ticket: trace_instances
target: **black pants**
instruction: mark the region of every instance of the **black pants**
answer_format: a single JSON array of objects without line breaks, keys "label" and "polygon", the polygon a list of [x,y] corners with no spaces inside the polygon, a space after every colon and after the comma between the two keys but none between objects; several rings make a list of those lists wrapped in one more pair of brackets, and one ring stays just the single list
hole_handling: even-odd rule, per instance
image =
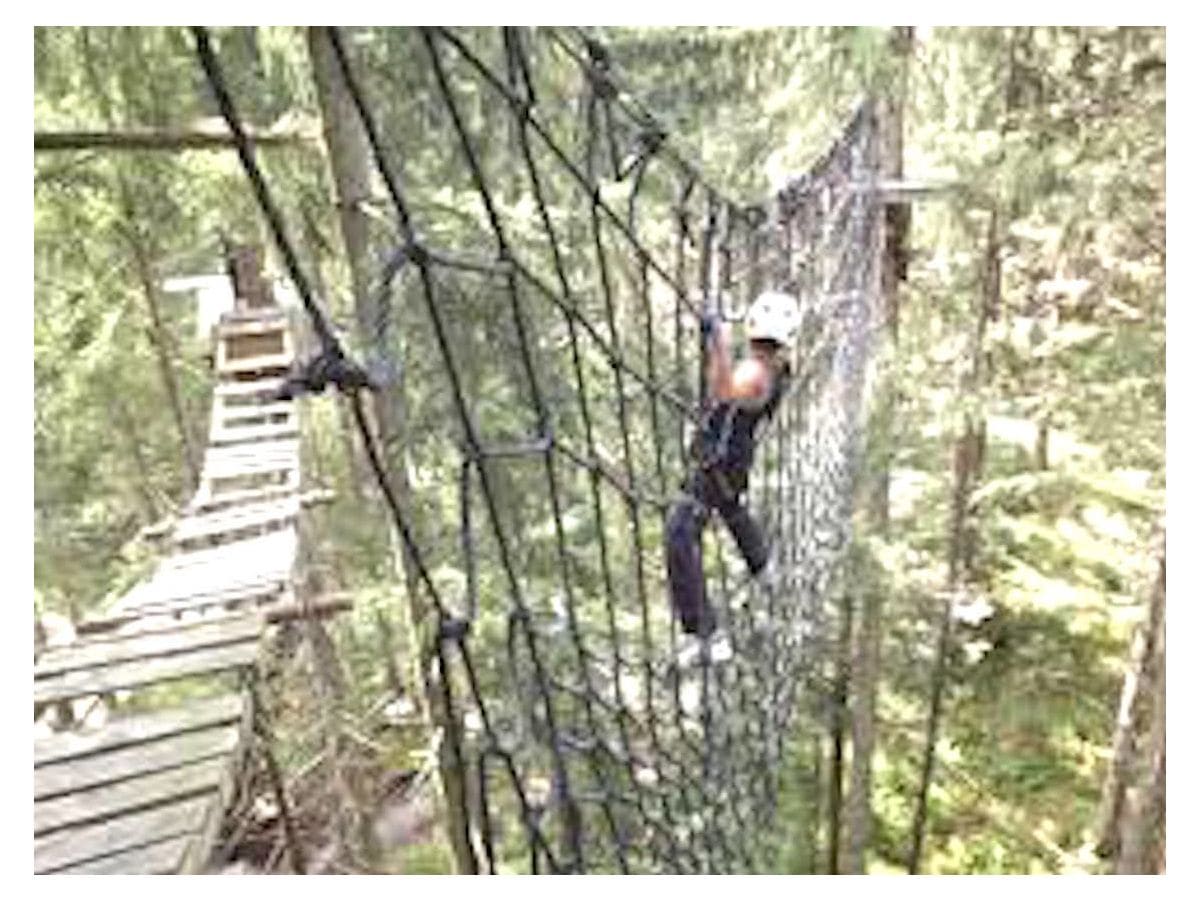
[{"label": "black pants", "polygon": [[672,606],[685,633],[706,637],[716,628],[715,615],[706,595],[701,558],[701,535],[712,509],[718,510],[752,573],[757,575],[766,564],[768,556],[766,542],[761,530],[742,502],[747,481],[745,473],[727,473],[722,476],[711,470],[698,470],[691,475],[685,487],[686,496],[673,508],[667,524],[667,566]]}]

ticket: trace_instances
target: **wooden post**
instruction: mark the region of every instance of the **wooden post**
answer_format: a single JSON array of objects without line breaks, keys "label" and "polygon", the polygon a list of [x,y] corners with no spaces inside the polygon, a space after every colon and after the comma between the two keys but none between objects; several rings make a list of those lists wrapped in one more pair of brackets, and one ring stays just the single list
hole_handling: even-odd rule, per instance
[{"label": "wooden post", "polygon": [[260,246],[247,244],[233,246],[229,252],[229,267],[235,295],[235,309],[242,311],[274,306],[275,302],[271,285],[262,273],[262,250]]}]

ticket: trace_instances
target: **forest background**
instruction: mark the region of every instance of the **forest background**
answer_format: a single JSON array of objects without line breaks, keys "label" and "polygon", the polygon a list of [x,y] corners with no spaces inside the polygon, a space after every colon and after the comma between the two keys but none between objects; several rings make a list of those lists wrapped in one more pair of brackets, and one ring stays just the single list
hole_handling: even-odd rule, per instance
[{"label": "forest background", "polygon": [[[714,181],[745,197],[764,196],[823,150],[863,94],[886,97],[900,112],[904,177],[952,188],[917,201],[907,219],[895,328],[870,437],[866,479],[830,663],[833,704],[795,736],[796,781],[789,789],[776,865],[780,871],[906,871],[945,872],[1100,871],[1161,866],[1163,823],[1119,798],[1152,796],[1161,788],[1164,645],[1166,84],[1165,30],[1152,28],[690,28],[601,28],[618,69]],[[212,377],[193,297],[163,290],[166,278],[221,271],[219,235],[261,239],[258,215],[232,152],[119,152],[88,149],[35,155],[34,444],[34,608],[76,619],[102,608],[144,576],[158,551],[146,534],[193,489]],[[354,331],[354,275],[342,249],[325,131],[331,110],[321,96],[319,52],[302,28],[217,29],[236,93],[252,126],[295,137],[261,154],[292,221],[305,224],[306,252],[321,273],[330,310],[348,333]],[[34,132],[197,128],[214,114],[185,30],[166,28],[40,28],[35,31]],[[383,517],[360,514],[376,495],[339,410],[315,403],[306,433],[310,476],[338,494],[316,524],[314,549],[333,582],[355,599],[354,612],[330,628],[353,692],[346,707],[365,717],[393,674],[381,661],[379,631],[395,606],[393,555]],[[370,32],[368,82],[397,121],[429,115],[430,77],[401,29]],[[410,180],[428,185],[422,205],[454,209],[459,202],[444,153],[417,144],[405,166]],[[454,864],[435,829],[378,864],[410,871]],[[437,387],[415,363],[408,375],[410,431],[439,414]],[[412,735],[385,732],[365,784],[412,750]],[[965,571],[957,591],[946,591],[949,557]],[[288,759],[298,768],[309,749],[297,733]]]}]

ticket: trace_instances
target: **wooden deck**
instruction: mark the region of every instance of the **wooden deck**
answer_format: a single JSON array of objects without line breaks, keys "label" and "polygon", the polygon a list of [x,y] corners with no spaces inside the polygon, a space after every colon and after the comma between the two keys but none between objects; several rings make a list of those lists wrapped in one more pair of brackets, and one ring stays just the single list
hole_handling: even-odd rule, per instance
[{"label": "wooden deck", "polygon": [[173,873],[202,871],[209,862],[241,768],[249,752],[255,714],[252,686],[270,611],[290,604],[300,501],[299,421],[291,403],[273,399],[291,362],[292,344],[286,317],[274,308],[227,316],[218,328],[217,374],[209,445],[198,489],[169,534],[170,555],[101,617],[81,624],[76,642],[43,651],[35,661],[33,689],[35,711],[84,698],[184,682],[196,685],[189,699],[170,709],[115,718],[93,733],[62,732],[34,740],[34,865],[36,873]]}]

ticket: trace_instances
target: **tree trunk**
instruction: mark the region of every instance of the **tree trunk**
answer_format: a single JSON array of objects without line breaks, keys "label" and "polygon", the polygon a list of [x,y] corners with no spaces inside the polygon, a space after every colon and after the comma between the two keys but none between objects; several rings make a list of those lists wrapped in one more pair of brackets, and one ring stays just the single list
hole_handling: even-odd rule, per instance
[{"label": "tree trunk", "polygon": [[[930,707],[920,782],[914,815],[908,869],[913,875],[919,871],[926,824],[928,795],[931,784],[941,721],[945,681],[946,659],[951,643],[954,601],[966,582],[977,577],[978,533],[968,507],[970,496],[982,476],[986,445],[986,417],[967,412],[963,418],[963,428],[956,440],[953,456],[953,482],[946,598],[942,608],[938,642],[930,689]],[[989,221],[983,265],[979,312],[970,352],[970,368],[964,380],[962,395],[966,398],[976,397],[987,376],[984,341],[988,321],[998,313],[1002,286],[999,213],[993,208]]]},{"label": "tree trunk", "polygon": [[1154,874],[1165,870],[1165,847],[1166,781],[1165,611],[1160,600],[1159,618],[1149,694],[1145,701],[1152,705],[1150,731],[1141,743],[1146,744],[1141,753],[1139,778],[1126,791],[1125,814],[1120,831],[1120,853],[1116,869],[1117,874]]},{"label": "tree trunk", "polygon": [[1135,704],[1142,691],[1149,657],[1146,628],[1139,628],[1133,636],[1130,658],[1119,702],[1113,740],[1112,755],[1100,805],[1097,853],[1104,858],[1114,855],[1119,845],[1119,825],[1122,819],[1123,806],[1134,755],[1135,731]]},{"label": "tree trunk", "polygon": [[[199,481],[199,467],[197,453],[180,399],[178,385],[170,356],[171,342],[161,315],[160,293],[153,264],[153,245],[143,230],[132,190],[119,165],[116,170],[118,202],[127,225],[125,234],[131,249],[151,324],[151,341],[155,349],[163,385],[181,441],[181,451],[190,479],[189,487],[194,487]],[[116,119],[109,97],[96,70],[87,27],[79,30],[84,68],[93,94],[110,128],[116,128]]]},{"label": "tree trunk", "polygon": [[824,750],[821,732],[818,728],[814,732],[812,740],[812,776],[811,783],[813,787],[811,807],[812,814],[809,819],[807,856],[808,864],[808,874],[818,874],[819,858],[820,825],[823,814],[822,794],[820,787],[822,783],[824,763]]},{"label": "tree trunk", "polygon": [[[880,662],[884,587],[875,577],[859,578],[862,606],[854,653],[852,688],[851,730],[854,750],[847,807],[848,833],[843,871],[852,874],[864,874],[872,824],[871,794],[872,790],[876,699]],[[890,479],[896,399],[895,369],[897,361],[899,327],[900,281],[906,277],[910,207],[906,204],[894,204],[887,207],[886,243],[881,282],[881,297],[887,317],[888,350],[883,354],[886,361],[880,390],[879,420],[872,432],[880,441],[879,475],[869,504],[873,529],[886,541],[890,530]],[[888,179],[903,181],[904,111],[907,92],[907,71],[913,43],[912,26],[898,26],[892,31],[892,52],[899,70],[893,95],[882,105],[884,145],[883,174]]]},{"label": "tree trunk", "polygon": [[973,416],[965,415],[963,433],[956,439],[953,462],[954,478],[948,564],[949,574],[946,595],[941,612],[938,641],[930,686],[930,708],[927,723],[921,777],[914,814],[908,867],[911,874],[918,874],[926,823],[928,795],[931,783],[941,722],[947,657],[952,637],[954,600],[963,586],[974,553],[976,540],[968,517],[968,500],[981,474],[981,427]]},{"label": "tree trunk", "polygon": [[155,498],[151,490],[152,474],[142,451],[142,440],[136,424],[126,404],[115,394],[111,399],[110,406],[115,418],[120,424],[122,433],[128,440],[130,455],[135,465],[133,480],[136,492],[142,503],[147,524],[157,522],[161,514]]},{"label": "tree trunk", "polygon": [[[142,241],[141,230],[135,225],[129,237],[147,310],[151,323],[151,337],[155,350],[163,385],[180,438],[182,455],[190,480],[186,488],[194,488],[199,482],[200,471],[197,447],[188,425],[170,353],[172,342],[161,315],[160,294],[157,277]],[[122,178],[121,191],[126,200],[128,216],[133,220],[132,198]]]},{"label": "tree trunk", "polygon": [[[373,348],[385,358],[393,352],[392,310],[378,306],[372,294],[369,249],[369,219],[363,205],[370,198],[371,152],[354,103],[347,90],[333,46],[325,29],[309,28],[308,41],[331,171],[336,189],[340,223],[352,278],[356,325],[361,346]],[[403,550],[395,527],[388,529],[391,549],[406,586],[410,647],[417,651],[418,680],[423,690],[421,709],[431,734],[441,733],[440,778],[448,836],[460,873],[478,872],[478,861],[470,840],[469,822],[463,820],[461,799],[468,791],[452,758],[461,738],[460,722],[446,721],[439,714],[445,674],[436,669],[433,612],[423,607],[417,575]],[[378,431],[379,445],[389,452],[388,469],[394,476],[397,498],[405,506],[411,492],[406,468],[404,383],[373,394],[373,411]]]},{"label": "tree trunk", "polygon": [[1133,637],[1133,648],[1119,707],[1113,743],[1113,754],[1100,806],[1098,855],[1115,859],[1117,873],[1152,873],[1162,869],[1165,842],[1165,550],[1159,554],[1157,577],[1149,600],[1146,621]]},{"label": "tree trunk", "polygon": [[[161,129],[140,128],[134,129],[99,131],[34,132],[34,152],[75,151],[94,149],[109,151],[155,151],[178,152],[193,150],[226,150],[236,147],[232,133],[201,128],[185,129]],[[303,130],[263,131],[247,126],[248,134],[257,146],[288,146],[312,140],[312,136]]]},{"label": "tree trunk", "polygon": [[1050,469],[1049,459],[1050,425],[1049,418],[1043,415],[1037,420],[1037,431],[1035,449],[1035,471],[1046,471]]},{"label": "tree trunk", "polygon": [[853,751],[850,786],[847,801],[847,842],[842,871],[848,874],[865,874],[866,852],[871,840],[872,820],[871,796],[872,790],[872,765],[875,737],[876,696],[880,667],[881,633],[881,617],[884,598],[882,586],[873,577],[861,587],[862,607],[855,650],[852,685],[851,732]]},{"label": "tree trunk", "polygon": [[[382,357],[390,357],[395,352],[389,343],[394,339],[393,314],[386,298],[379,300],[372,293],[372,269],[369,251],[370,220],[364,205],[370,200],[372,164],[371,151],[355,107],[343,81],[333,47],[326,32],[320,28],[309,28],[308,39],[330,168],[335,185],[340,226],[350,272],[357,337],[360,348],[370,348]],[[372,393],[372,407],[382,447],[393,448],[400,444],[404,429],[404,385]],[[400,476],[397,480],[402,500],[407,497],[408,487],[405,467],[401,464],[390,466]],[[402,460],[403,452],[390,454]]]},{"label": "tree trunk", "polygon": [[854,603],[850,585],[846,585],[843,589],[841,616],[837,648],[835,681],[831,701],[830,720],[831,753],[828,792],[828,827],[827,870],[829,874],[837,874],[839,870],[839,856],[841,831],[842,797],[844,778],[844,745],[847,701],[851,664]]}]

